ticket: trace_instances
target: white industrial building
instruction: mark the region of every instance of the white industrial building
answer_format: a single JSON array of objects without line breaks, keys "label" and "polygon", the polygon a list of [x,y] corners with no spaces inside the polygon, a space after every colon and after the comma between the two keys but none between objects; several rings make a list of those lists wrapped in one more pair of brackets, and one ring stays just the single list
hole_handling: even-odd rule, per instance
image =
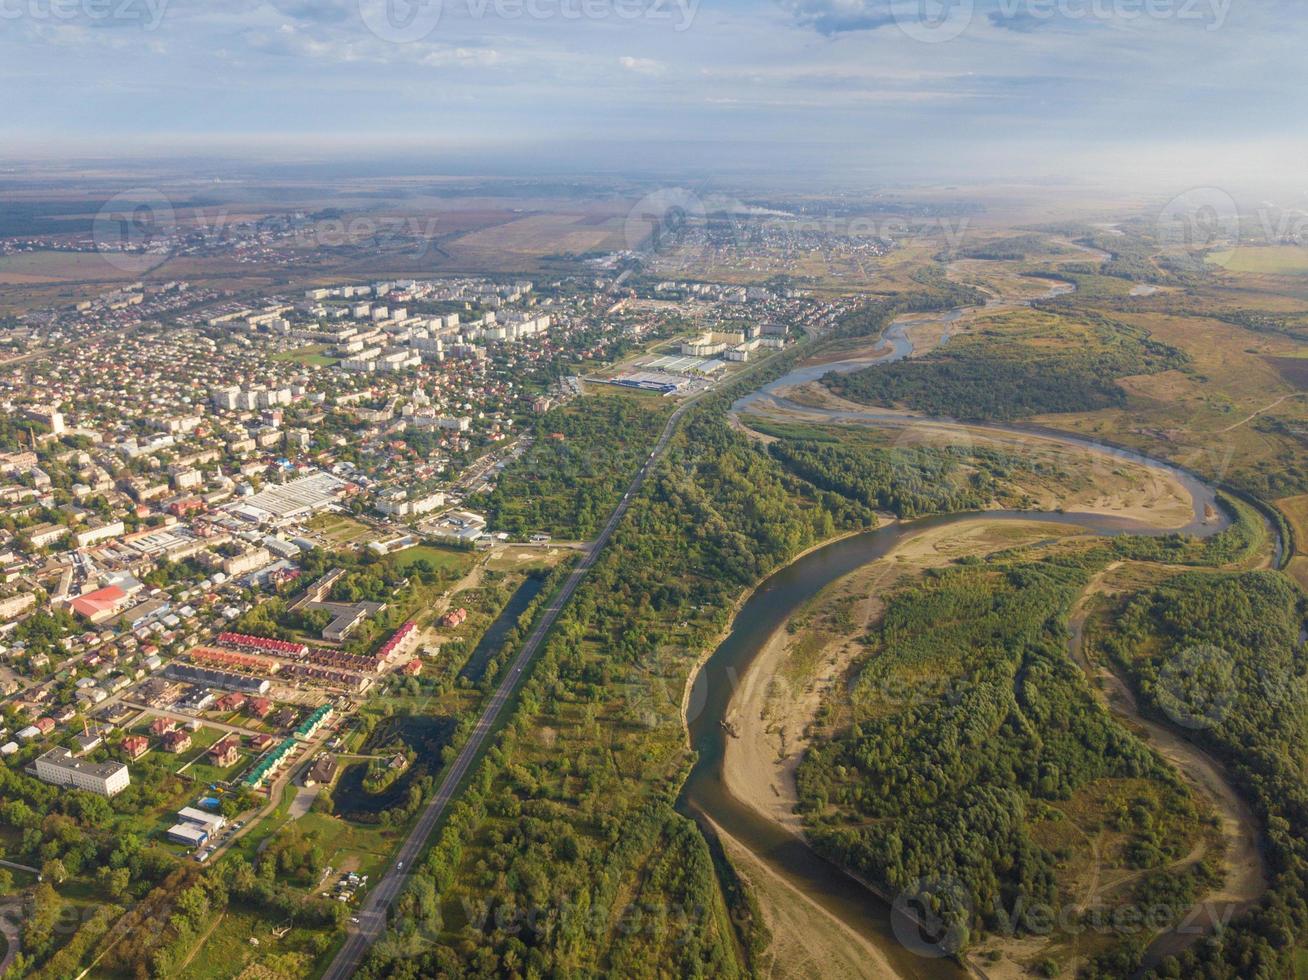
[{"label": "white industrial building", "polygon": [[178,811],[180,821],[167,830],[167,837],[174,842],[196,847],[205,843],[209,838],[226,824],[226,818],[219,814],[212,813],[192,807],[185,807]]}]

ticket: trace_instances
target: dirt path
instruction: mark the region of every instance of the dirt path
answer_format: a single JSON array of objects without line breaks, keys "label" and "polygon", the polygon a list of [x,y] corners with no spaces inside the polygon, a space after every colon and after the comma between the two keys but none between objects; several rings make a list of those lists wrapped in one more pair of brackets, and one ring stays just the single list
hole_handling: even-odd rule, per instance
[{"label": "dirt path", "polygon": [[190,952],[182,964],[177,967],[177,975],[181,975],[195,958],[198,953],[204,946],[211,935],[225,917],[226,911],[224,910],[214,917],[204,933],[192,947]]},{"label": "dirt path", "polygon": [[1237,422],[1225,428],[1217,431],[1221,434],[1228,433],[1246,424],[1261,415],[1277,407],[1284,402],[1292,398],[1302,397],[1302,393],[1297,392],[1285,395],[1263,408],[1256,411]]},{"label": "dirt path", "polygon": [[21,949],[21,941],[18,923],[23,920],[22,902],[15,902],[0,907],[0,933],[3,933],[6,943],[5,955],[0,962],[0,976],[4,975],[9,969]]}]

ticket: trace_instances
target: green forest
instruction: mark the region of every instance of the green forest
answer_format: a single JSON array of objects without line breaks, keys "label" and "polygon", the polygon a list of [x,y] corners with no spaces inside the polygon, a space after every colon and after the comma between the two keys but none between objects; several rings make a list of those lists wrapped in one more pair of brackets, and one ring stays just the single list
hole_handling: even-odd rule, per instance
[{"label": "green forest", "polygon": [[843,707],[827,704],[827,724],[841,724],[806,753],[796,777],[810,838],[822,853],[896,892],[939,880],[955,884],[931,893],[936,911],[961,949],[980,931],[1022,935],[1030,925],[1012,911],[1035,904],[1061,909],[1071,901],[1062,884],[1068,855],[1042,843],[1047,825],[1067,821],[1066,803],[1074,797],[1113,798],[1129,780],[1150,817],[1138,819],[1129,806],[1118,820],[1128,863],[1147,872],[1134,895],[1117,898],[1138,900],[1160,885],[1163,865],[1185,853],[1198,827],[1194,805],[1178,777],[1099,705],[1067,653],[1066,614],[1104,553],[968,564],[936,572],[890,597],[883,619],[865,640],[866,650]]},{"label": "green forest", "polygon": [[[861,467],[853,481],[821,477],[820,446],[762,447],[728,425],[722,412],[735,395],[727,389],[693,410],[616,535],[561,616],[521,696],[520,709],[456,806],[409,891],[400,899],[395,941],[376,947],[363,976],[429,976],[463,963],[467,975],[492,977],[507,972],[703,976],[732,976],[748,970],[765,943],[765,931],[742,891],[722,885],[730,870],[715,869],[706,841],[691,823],[671,809],[690,765],[680,712],[682,691],[696,660],[727,624],[737,597],[801,550],[836,533],[871,527],[883,492],[922,512],[988,502],[985,485],[970,485],[956,498],[925,493],[924,487],[962,472],[965,461],[950,450],[925,449],[840,464]],[[587,928],[620,940],[587,943]],[[632,918],[642,927],[623,931]]]},{"label": "green forest", "polygon": [[577,541],[592,536],[615,507],[619,497],[671,413],[671,404],[636,395],[607,394],[586,398],[545,414],[534,427],[532,444],[522,459],[506,469],[490,493],[469,503],[485,510],[492,525],[519,538],[537,532]]},{"label": "green forest", "polygon": [[1308,751],[1308,655],[1300,633],[1306,612],[1304,596],[1286,577],[1270,571],[1215,575],[1191,571],[1125,601],[1099,639],[1099,645],[1132,682],[1144,702],[1164,723],[1184,722],[1188,735],[1224,762],[1242,796],[1251,803],[1264,831],[1264,853],[1271,882],[1267,895],[1254,909],[1234,920],[1210,942],[1198,943],[1180,958],[1166,961],[1154,972],[1157,977],[1246,978],[1292,976],[1296,942],[1308,924],[1308,792],[1302,774]]},{"label": "green forest", "polygon": [[853,447],[834,437],[827,440],[783,440],[772,443],[769,452],[790,471],[817,486],[880,511],[887,511],[902,519],[920,515],[983,509],[994,503],[1017,503],[1010,500],[1000,480],[1023,467],[1023,461],[1018,456],[991,449],[965,446],[923,447]]},{"label": "green forest", "polygon": [[1116,381],[1122,377],[1156,373],[1185,366],[1188,358],[1181,351],[1149,339],[1143,332],[1096,314],[1078,312],[1074,323],[1049,313],[1005,318],[978,333],[951,339],[946,345],[919,358],[870,367],[857,372],[827,375],[823,382],[837,394],[861,403],[904,407],[924,414],[971,420],[1009,420],[1041,414],[1089,411],[1123,405],[1127,397]]}]

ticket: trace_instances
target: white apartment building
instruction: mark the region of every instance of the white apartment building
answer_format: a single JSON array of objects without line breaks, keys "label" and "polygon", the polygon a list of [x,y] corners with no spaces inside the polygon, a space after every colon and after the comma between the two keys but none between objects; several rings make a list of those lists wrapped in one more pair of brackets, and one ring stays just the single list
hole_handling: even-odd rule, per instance
[{"label": "white apartment building", "polygon": [[54,748],[38,757],[35,762],[36,776],[49,784],[73,787],[111,798],[130,784],[129,767],[120,763],[93,763],[78,759],[66,748]]}]

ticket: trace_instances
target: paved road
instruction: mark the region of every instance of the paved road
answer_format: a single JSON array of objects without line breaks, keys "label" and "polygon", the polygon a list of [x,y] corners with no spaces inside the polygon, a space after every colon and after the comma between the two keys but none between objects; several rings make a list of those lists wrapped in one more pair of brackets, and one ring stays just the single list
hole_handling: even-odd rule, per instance
[{"label": "paved road", "polygon": [[358,915],[359,921],[323,976],[323,980],[342,980],[355,974],[372,944],[384,932],[389,907],[403,888],[406,879],[427,843],[428,839],[487,740],[504,706],[508,702],[553,624],[605,547],[658,459],[666,449],[677,426],[695,399],[690,399],[681,405],[669,419],[649,458],[636,475],[618,506],[596,539],[585,551],[584,556],[548,605],[481,714],[471,735],[445,775],[437,791],[395,856],[397,862],[384,876],[369,895]]},{"label": "paved road", "polygon": [[210,727],[229,734],[239,734],[247,737],[257,735],[270,733],[231,724],[215,721],[205,717],[170,710],[153,708],[135,701],[123,699],[120,703],[127,707],[156,718],[163,718],[183,724],[197,722],[206,727]]}]

